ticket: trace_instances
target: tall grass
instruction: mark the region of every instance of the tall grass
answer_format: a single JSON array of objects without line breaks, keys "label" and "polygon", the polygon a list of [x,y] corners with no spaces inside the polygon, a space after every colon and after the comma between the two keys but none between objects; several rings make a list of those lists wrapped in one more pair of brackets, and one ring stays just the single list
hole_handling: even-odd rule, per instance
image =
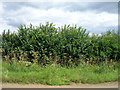
[{"label": "tall grass", "polygon": [[87,83],[94,84],[106,82],[117,81],[118,79],[118,68],[115,66],[118,66],[117,63],[111,64],[111,65],[107,63],[103,65],[97,66],[99,65],[92,65],[82,64],[79,66],[70,68],[66,67],[62,67],[58,65],[48,65],[43,67],[41,66],[36,65],[38,64],[33,64],[29,66],[25,66],[24,64],[19,64],[18,62],[11,65],[11,64],[4,62],[3,63],[3,70],[2,79],[4,84],[4,82],[21,83],[38,83],[52,85],[66,85],[70,84],[74,82],[75,83]]}]

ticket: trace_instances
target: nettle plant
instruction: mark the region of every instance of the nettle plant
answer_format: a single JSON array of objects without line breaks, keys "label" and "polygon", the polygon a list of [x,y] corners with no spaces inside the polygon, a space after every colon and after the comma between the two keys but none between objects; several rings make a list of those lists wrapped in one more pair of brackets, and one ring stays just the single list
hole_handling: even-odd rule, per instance
[{"label": "nettle plant", "polygon": [[119,49],[120,51],[120,47],[118,47],[118,41],[119,35],[114,31],[110,31],[110,30],[106,32],[101,34],[101,36],[97,35],[95,35],[89,36],[89,35],[83,27],[79,27],[76,25],[72,26],[68,25],[61,26],[59,29],[55,27],[56,26],[52,23],[47,22],[46,24],[41,24],[38,26],[34,26],[31,24],[28,26],[24,25],[20,25],[17,32],[10,32],[10,30],[6,31],[3,32],[2,37],[2,48],[4,49],[3,52],[3,57],[9,58],[10,61],[14,60],[11,58],[15,58],[17,62],[18,61],[26,61],[42,65],[53,64],[68,65],[66,66],[75,65],[79,65],[79,64],[84,62],[94,64],[98,64],[103,61],[108,61],[112,60],[115,61],[119,60],[120,54]]}]

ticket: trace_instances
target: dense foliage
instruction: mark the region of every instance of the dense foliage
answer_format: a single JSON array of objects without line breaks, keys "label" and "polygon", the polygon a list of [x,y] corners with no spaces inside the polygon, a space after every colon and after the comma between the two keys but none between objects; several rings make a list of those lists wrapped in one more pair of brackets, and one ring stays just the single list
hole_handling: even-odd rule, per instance
[{"label": "dense foliage", "polygon": [[95,34],[94,33],[91,37],[86,31],[87,30],[81,27],[77,27],[76,25],[72,26],[68,25],[65,25],[57,29],[53,23],[47,23],[44,25],[45,24],[40,24],[40,26],[36,26],[36,27],[31,24],[29,25],[31,26],[22,25],[18,28],[18,32],[14,33],[16,32],[11,33],[9,30],[6,32],[4,31],[2,35],[2,39],[3,57],[6,58],[6,57],[11,59],[9,60],[19,60],[17,61],[23,60],[24,62],[24,60],[41,64],[42,65],[51,64],[56,63],[62,65],[68,65],[66,66],[73,65],[79,65],[79,63],[88,62],[92,64],[99,63],[103,61],[115,61],[119,60],[120,54],[119,49],[120,51],[120,47],[118,47],[118,39],[119,35],[114,31],[110,31],[110,30],[104,33],[100,33],[102,34],[100,36]]}]

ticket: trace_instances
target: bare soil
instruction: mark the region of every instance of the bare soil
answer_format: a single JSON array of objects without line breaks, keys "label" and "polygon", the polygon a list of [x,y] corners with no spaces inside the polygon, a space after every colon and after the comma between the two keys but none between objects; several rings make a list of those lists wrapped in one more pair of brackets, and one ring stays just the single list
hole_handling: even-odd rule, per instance
[{"label": "bare soil", "polygon": [[46,85],[38,84],[25,84],[11,83],[2,83],[2,88],[118,88],[118,82],[107,82],[107,83],[93,84],[85,84],[79,83],[75,84],[77,83],[72,83],[71,85],[67,85],[57,86]]}]

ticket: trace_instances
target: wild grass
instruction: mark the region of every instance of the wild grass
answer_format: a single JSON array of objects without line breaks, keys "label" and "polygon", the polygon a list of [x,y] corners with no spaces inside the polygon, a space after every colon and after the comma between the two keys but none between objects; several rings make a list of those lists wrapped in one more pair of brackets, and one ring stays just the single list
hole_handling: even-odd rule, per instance
[{"label": "wild grass", "polygon": [[100,66],[96,65],[87,65],[87,64],[76,66],[78,67],[62,67],[58,65],[49,65],[42,67],[44,66],[38,66],[37,64],[33,64],[29,66],[24,66],[24,64],[15,63],[11,65],[11,64],[4,62],[3,63],[3,69],[2,78],[3,82],[22,83],[36,83],[52,85],[67,85],[73,83],[71,82],[78,83],[85,83],[94,84],[106,82],[117,81],[118,78],[117,63],[113,64],[115,65],[109,65],[105,64]]}]

